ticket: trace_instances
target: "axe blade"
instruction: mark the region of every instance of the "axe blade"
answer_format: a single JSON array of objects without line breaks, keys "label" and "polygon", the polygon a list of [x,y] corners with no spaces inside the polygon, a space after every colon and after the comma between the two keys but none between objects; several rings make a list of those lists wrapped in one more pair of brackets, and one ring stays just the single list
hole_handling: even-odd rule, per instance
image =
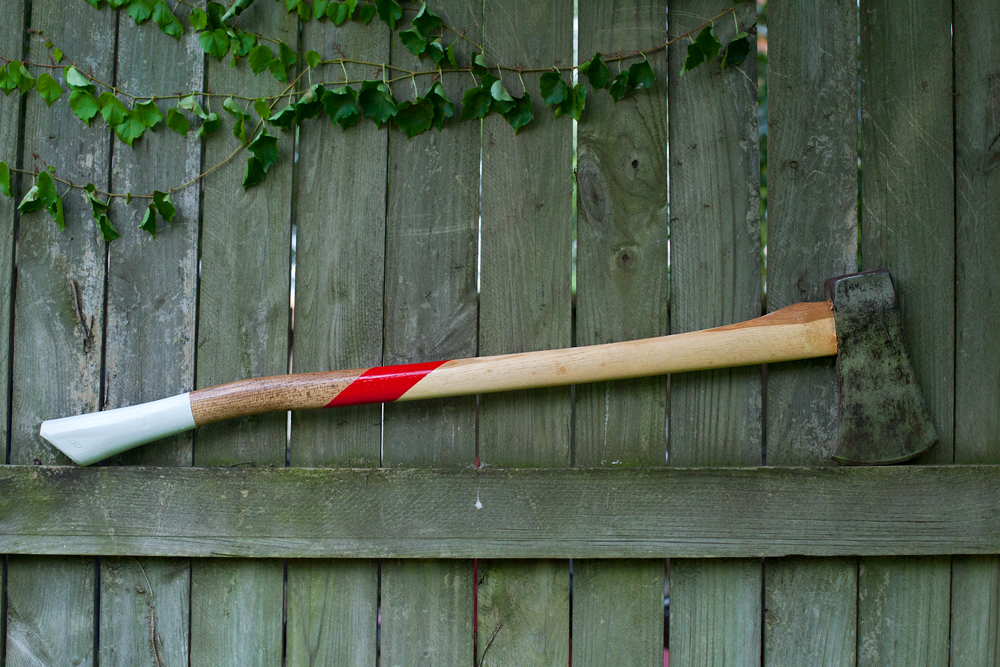
[{"label": "axe blade", "polygon": [[884,465],[902,462],[913,458],[935,445],[938,438],[905,347],[902,322],[889,270],[877,270],[832,278],[826,282],[826,292],[833,305],[838,347],[837,363],[839,419],[835,461],[842,464],[859,465]]}]

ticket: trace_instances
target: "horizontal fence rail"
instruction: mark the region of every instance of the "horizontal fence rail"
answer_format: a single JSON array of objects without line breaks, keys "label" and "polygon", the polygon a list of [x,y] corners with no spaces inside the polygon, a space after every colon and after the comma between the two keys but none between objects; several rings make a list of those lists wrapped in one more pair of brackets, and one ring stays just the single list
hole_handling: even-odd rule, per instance
[{"label": "horizontal fence rail", "polygon": [[211,557],[552,558],[745,557],[878,555],[988,554],[1000,551],[1000,466],[937,466],[873,468],[509,469],[478,470],[408,469],[269,469],[7,466],[0,469],[0,553]]}]

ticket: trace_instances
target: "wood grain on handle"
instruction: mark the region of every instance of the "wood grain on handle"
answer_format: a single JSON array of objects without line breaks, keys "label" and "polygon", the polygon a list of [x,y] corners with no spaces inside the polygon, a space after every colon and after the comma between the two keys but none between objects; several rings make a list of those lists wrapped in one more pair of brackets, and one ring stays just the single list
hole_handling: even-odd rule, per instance
[{"label": "wood grain on handle", "polygon": [[718,328],[654,338],[591,346],[415,364],[256,378],[194,391],[190,395],[191,409],[197,426],[230,418],[277,411],[423,399],[659,375],[669,373],[759,364],[836,355],[837,345],[831,302],[798,303],[757,319]]}]

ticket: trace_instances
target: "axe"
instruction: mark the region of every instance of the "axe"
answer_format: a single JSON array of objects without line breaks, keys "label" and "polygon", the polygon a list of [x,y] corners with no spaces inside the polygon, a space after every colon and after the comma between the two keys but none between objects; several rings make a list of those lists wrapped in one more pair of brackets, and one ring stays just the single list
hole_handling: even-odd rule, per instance
[{"label": "axe", "polygon": [[835,277],[826,282],[827,301],[795,304],[750,321],[701,331],[609,344],[435,362],[257,378],[206,388],[149,403],[42,422],[40,435],[79,465],[88,465],[138,445],[221,420],[276,411],[402,401],[633,378],[688,371],[770,363],[837,355],[839,421],[835,461],[845,464],[891,464],[911,459],[936,444],[937,437],[904,346],[901,319],[889,271],[880,270]]}]

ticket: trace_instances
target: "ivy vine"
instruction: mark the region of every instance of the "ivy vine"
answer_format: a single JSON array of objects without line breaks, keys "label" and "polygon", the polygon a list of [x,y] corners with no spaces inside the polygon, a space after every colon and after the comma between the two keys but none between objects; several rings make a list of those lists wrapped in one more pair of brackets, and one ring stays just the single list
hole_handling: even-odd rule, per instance
[{"label": "ivy vine", "polygon": [[[539,96],[557,118],[565,116],[578,121],[582,119],[589,91],[606,91],[616,103],[636,91],[652,88],[657,80],[647,57],[680,40],[689,40],[681,75],[719,57],[720,68],[741,64],[751,51],[751,41],[736,24],[736,34],[724,45],[715,33],[715,23],[731,13],[735,24],[735,8],[728,9],[685,34],[664,43],[636,51],[594,55],[578,66],[578,83],[566,77],[574,67],[527,68],[501,64],[464,32],[447,25],[425,2],[416,7],[408,29],[396,31],[403,22],[403,7],[398,0],[279,0],[302,21],[329,21],[338,27],[348,21],[368,25],[376,16],[390,28],[408,51],[430,65],[421,71],[344,57],[325,58],[314,50],[300,53],[281,40],[238,28],[238,18],[255,0],[235,0],[228,6],[210,0],[204,11],[184,0],[177,1],[190,7],[186,22],[198,35],[202,51],[220,61],[231,54],[233,68],[244,61],[255,77],[266,73],[285,86],[278,95],[255,97],[194,91],[168,95],[132,94],[104,81],[76,63],[40,31],[30,29],[32,39],[45,40],[49,63],[25,62],[0,56],[0,88],[6,96],[17,90],[24,95],[34,90],[49,107],[64,97],[74,115],[89,126],[99,115],[120,141],[129,146],[162,124],[180,135],[208,136],[219,130],[224,120],[212,108],[212,99],[222,97],[221,108],[232,120],[232,134],[240,143],[227,158],[188,181],[162,191],[139,195],[101,191],[91,183],[80,185],[58,177],[51,165],[42,170],[15,169],[0,161],[0,193],[12,198],[12,176],[17,172],[32,176],[33,184],[17,206],[22,215],[44,209],[62,231],[65,227],[62,197],[78,188],[91,207],[95,225],[108,243],[120,235],[106,213],[112,198],[150,200],[138,227],[156,237],[158,219],[172,225],[176,211],[170,194],[192,185],[237,157],[245,149],[248,154],[242,184],[245,189],[261,183],[279,158],[278,139],[267,127],[289,131],[309,120],[325,117],[346,131],[365,118],[381,128],[390,124],[412,138],[433,128],[440,131],[456,109],[441,83],[445,74],[470,73],[475,84],[463,93],[459,121],[478,120],[494,113],[506,120],[515,134],[534,119],[531,97],[521,80],[522,96],[511,95],[503,80],[503,72],[539,73]],[[154,24],[167,36],[179,40],[187,29],[164,0],[85,0],[96,9],[124,10],[137,25]],[[370,66],[379,75],[374,79],[350,80],[346,64]],[[408,79],[413,83],[414,99],[399,101],[393,93],[391,84]],[[463,39],[475,49],[468,64],[457,62],[455,44]],[[313,76],[328,66],[344,73],[340,80],[312,83]],[[417,77],[432,77],[427,91],[419,95]],[[614,76],[608,64],[618,65]],[[66,187],[60,196],[57,182]]]}]

